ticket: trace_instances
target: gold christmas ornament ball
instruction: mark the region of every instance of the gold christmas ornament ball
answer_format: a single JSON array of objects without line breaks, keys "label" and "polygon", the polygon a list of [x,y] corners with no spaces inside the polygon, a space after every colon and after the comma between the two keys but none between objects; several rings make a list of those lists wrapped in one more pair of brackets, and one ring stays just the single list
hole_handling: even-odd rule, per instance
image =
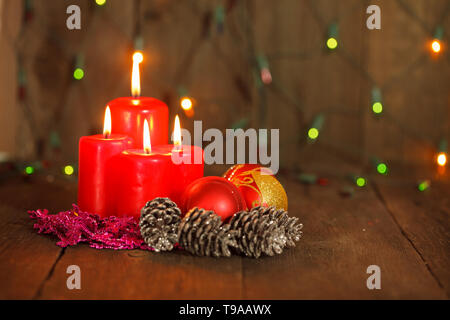
[{"label": "gold christmas ornament ball", "polygon": [[231,182],[238,188],[245,200],[248,208],[249,209],[259,206],[266,206],[264,207],[274,206],[279,209],[288,210],[288,202],[287,195],[282,185],[275,177],[269,168],[254,164],[238,164],[227,170],[223,176],[225,178]]}]

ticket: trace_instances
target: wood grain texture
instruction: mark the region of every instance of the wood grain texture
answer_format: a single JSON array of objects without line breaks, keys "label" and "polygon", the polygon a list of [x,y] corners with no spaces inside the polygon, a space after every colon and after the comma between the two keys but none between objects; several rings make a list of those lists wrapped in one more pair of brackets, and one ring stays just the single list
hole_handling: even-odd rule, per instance
[{"label": "wood grain texture", "polygon": [[57,260],[62,250],[54,244],[54,239],[38,235],[33,229],[25,211],[1,204],[0,209],[0,281],[1,285],[0,294],[0,299],[32,299],[38,294],[44,281],[50,274],[54,264]]},{"label": "wood grain texture", "polygon": [[[55,269],[54,276],[45,283],[41,298],[46,299],[239,299],[243,297],[242,284],[241,261],[240,256],[229,259],[199,258],[182,252],[160,254],[138,251],[125,251],[97,250],[84,246],[68,248]],[[68,276],[66,272],[67,267],[73,264],[78,265],[81,269],[82,285],[81,290],[68,290],[66,286],[66,280]]]},{"label": "wood grain texture", "polygon": [[[418,299],[445,298],[445,294],[437,284],[418,255],[401,233],[384,207],[370,188],[357,192],[352,199],[339,196],[339,186],[346,182],[336,180],[332,186],[322,187],[318,186],[304,187],[292,182],[286,184],[290,198],[290,213],[299,216],[304,223],[305,235],[297,247],[278,257],[256,260],[244,259],[244,279],[246,298],[323,299]],[[366,270],[369,265],[377,265],[381,267],[382,290],[368,290],[366,286]]]},{"label": "wood grain texture", "polygon": [[419,193],[412,188],[407,188],[383,184],[377,184],[378,191],[384,203],[405,236],[420,256],[440,287],[444,288],[448,297],[450,297],[450,275],[448,271],[450,263],[449,251],[450,243],[450,209],[450,185],[447,183],[434,183],[427,192]]}]

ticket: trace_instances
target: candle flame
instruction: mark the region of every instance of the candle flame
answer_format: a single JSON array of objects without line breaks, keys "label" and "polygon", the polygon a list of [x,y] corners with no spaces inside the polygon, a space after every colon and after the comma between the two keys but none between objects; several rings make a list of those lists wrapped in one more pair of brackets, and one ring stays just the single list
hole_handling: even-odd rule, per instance
[{"label": "candle flame", "polygon": [[132,75],[131,92],[133,97],[139,97],[141,93],[140,78],[139,64],[143,61],[143,54],[140,52],[135,52],[133,55],[133,62]]},{"label": "candle flame", "polygon": [[182,143],[181,136],[181,130],[179,117],[177,114],[175,120],[174,131],[173,135],[174,143],[175,147],[177,147],[181,146],[181,141]]},{"label": "candle flame", "polygon": [[107,106],[105,111],[104,122],[103,133],[105,137],[105,138],[109,138],[109,137],[111,133],[111,114],[109,106]]},{"label": "candle flame", "polygon": [[144,150],[147,154],[151,153],[151,145],[150,134],[149,125],[147,119],[145,119],[144,122],[144,127],[143,140],[143,144]]}]

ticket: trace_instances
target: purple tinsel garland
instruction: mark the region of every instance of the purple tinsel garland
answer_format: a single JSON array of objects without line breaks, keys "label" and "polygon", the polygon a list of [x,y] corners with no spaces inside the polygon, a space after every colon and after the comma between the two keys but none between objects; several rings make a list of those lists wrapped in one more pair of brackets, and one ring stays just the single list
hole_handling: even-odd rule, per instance
[{"label": "purple tinsel garland", "polygon": [[82,242],[86,242],[92,247],[98,249],[133,249],[154,250],[146,244],[141,236],[138,221],[132,217],[117,217],[113,216],[101,218],[97,215],[81,211],[76,205],[73,205],[73,210],[61,212],[57,214],[49,214],[48,209],[28,211],[30,218],[37,220],[33,227],[40,233],[56,235],[60,240],[55,244],[61,247],[65,247],[75,245]]}]

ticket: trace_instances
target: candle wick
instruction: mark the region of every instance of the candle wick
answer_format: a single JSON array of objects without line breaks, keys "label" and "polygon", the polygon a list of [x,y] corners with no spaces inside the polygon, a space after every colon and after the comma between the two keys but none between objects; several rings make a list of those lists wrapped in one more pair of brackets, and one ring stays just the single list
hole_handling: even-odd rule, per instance
[{"label": "candle wick", "polygon": [[105,133],[104,136],[105,139],[109,139],[110,137],[110,133]]}]

